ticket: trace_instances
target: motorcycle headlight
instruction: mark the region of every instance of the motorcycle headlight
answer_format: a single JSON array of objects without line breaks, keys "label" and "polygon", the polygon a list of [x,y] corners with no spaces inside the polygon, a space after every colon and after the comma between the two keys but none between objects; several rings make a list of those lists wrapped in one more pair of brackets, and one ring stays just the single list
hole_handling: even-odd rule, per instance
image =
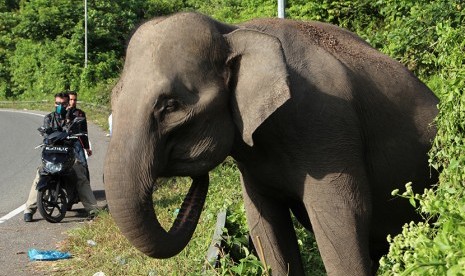
[{"label": "motorcycle headlight", "polygon": [[52,173],[56,173],[62,170],[62,166],[63,167],[61,163],[57,163],[47,162],[45,164],[45,168],[48,172]]}]

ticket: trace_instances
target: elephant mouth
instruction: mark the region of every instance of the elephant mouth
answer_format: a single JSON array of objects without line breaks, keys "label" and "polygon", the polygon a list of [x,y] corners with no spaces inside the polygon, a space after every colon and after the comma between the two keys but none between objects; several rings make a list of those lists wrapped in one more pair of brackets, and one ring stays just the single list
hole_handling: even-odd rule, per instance
[{"label": "elephant mouth", "polygon": [[180,158],[175,158],[177,159],[172,159],[168,162],[166,167],[164,171],[159,175],[162,177],[174,177],[178,176],[187,177],[196,177],[207,174],[210,171],[216,167],[216,164],[212,164],[212,162],[209,162],[200,160],[196,160]]}]

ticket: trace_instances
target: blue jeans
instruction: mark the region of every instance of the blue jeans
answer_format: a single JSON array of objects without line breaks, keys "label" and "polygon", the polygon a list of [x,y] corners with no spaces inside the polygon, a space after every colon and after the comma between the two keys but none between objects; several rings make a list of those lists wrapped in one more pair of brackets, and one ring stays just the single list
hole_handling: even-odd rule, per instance
[{"label": "blue jeans", "polygon": [[76,158],[83,166],[87,168],[87,161],[84,150],[80,142],[81,141],[75,141],[73,147],[74,145],[75,156]]},{"label": "blue jeans", "polygon": [[82,165],[85,168],[86,174],[85,174],[88,180],[89,181],[90,181],[90,177],[89,170],[88,166],[87,161],[84,150],[80,142],[81,141],[75,141],[74,144],[75,157]]}]

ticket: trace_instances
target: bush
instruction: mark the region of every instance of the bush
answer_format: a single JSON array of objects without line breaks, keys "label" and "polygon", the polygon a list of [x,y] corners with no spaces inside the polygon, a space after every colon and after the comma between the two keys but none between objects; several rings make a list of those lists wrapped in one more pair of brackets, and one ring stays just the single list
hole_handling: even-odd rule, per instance
[{"label": "bush", "polygon": [[[432,226],[424,223],[411,223],[405,226],[402,234],[390,239],[391,245],[389,254],[381,260],[381,275],[462,275],[465,270],[465,201],[464,193],[465,175],[465,61],[463,53],[465,46],[465,29],[463,12],[459,4],[443,9],[443,17],[436,15],[434,20],[427,14],[440,12],[437,7],[443,7],[444,3],[433,2],[430,6],[437,5],[436,7],[426,7],[420,12],[431,21],[420,28],[430,31],[420,37],[414,36],[412,40],[421,42],[422,47],[413,50],[409,50],[412,46],[398,48],[403,57],[409,59],[410,64],[415,63],[416,70],[425,78],[428,84],[437,94],[440,98],[439,113],[435,123],[439,129],[430,154],[431,165],[436,169],[441,170],[440,183],[436,189],[426,190],[423,195],[413,194],[409,189],[402,195],[417,202],[418,210],[428,219],[435,221]],[[395,22],[394,26],[402,26],[401,22]],[[451,8],[456,8],[456,14],[451,13]],[[413,19],[407,17],[401,19],[408,21]]]}]

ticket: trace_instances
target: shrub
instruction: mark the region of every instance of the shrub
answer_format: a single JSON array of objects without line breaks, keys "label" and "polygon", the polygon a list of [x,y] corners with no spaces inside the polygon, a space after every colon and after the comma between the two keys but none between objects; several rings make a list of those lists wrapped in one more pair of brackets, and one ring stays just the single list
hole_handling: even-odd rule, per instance
[{"label": "shrub", "polygon": [[[430,160],[433,168],[441,170],[439,186],[435,189],[426,190],[424,194],[413,194],[409,189],[402,195],[416,203],[417,209],[428,219],[435,221],[431,226],[424,223],[411,223],[405,226],[402,234],[390,239],[391,245],[389,254],[381,260],[381,275],[462,275],[465,270],[465,207],[464,187],[465,183],[465,61],[463,53],[465,46],[465,26],[456,24],[456,18],[436,20],[433,25],[428,27],[434,34],[429,42],[426,38],[423,45],[429,45],[429,54],[424,54],[434,56],[430,64],[420,63],[419,68],[425,66],[430,69],[418,70],[428,77],[427,82],[440,98],[439,113],[435,123],[439,129],[430,154]],[[463,21],[463,13],[459,17]]]}]

